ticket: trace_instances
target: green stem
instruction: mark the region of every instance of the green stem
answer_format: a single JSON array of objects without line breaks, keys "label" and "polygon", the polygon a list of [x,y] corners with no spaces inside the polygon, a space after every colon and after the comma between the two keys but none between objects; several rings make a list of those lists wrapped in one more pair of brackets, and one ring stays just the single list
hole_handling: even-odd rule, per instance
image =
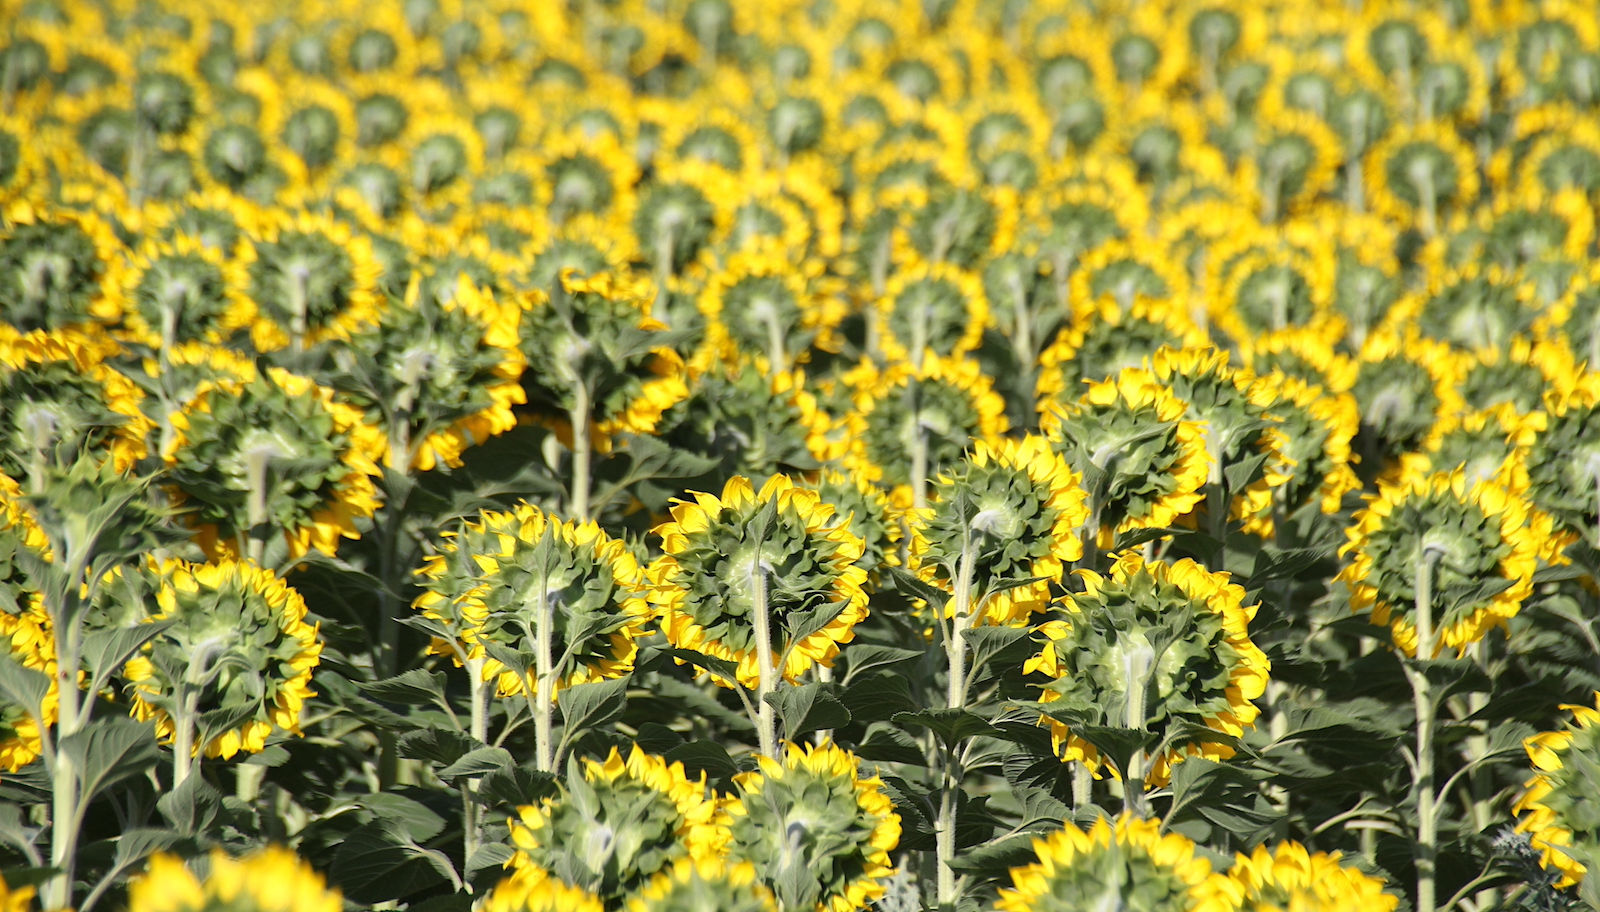
[{"label": "green stem", "polygon": [[[972,626],[973,603],[972,586],[975,569],[976,550],[969,535],[965,538],[958,562],[952,602],[952,613],[949,637],[946,647],[948,668],[947,706],[952,709],[964,709],[967,689],[964,633]],[[956,877],[954,869],[956,817],[958,791],[962,778],[956,745],[946,746],[941,787],[940,810],[936,834],[938,900],[942,909],[953,909],[956,902]]]},{"label": "green stem", "polygon": [[[1146,694],[1155,661],[1155,650],[1147,643],[1139,643],[1123,650],[1124,678],[1128,683],[1124,723],[1127,728],[1143,731],[1147,729]],[[1149,817],[1149,808],[1145,790],[1145,780],[1148,759],[1144,750],[1140,749],[1131,756],[1124,777],[1124,810],[1137,817]]]},{"label": "green stem", "polygon": [[[79,773],[68,751],[54,750],[55,761],[52,773],[52,823],[51,866],[59,873],[45,885],[44,898],[45,908],[64,909],[72,907],[79,832],[82,818]],[[62,624],[69,612],[52,612],[58,634],[56,645],[58,706],[54,744],[59,746],[64,739],[81,731],[87,722],[87,707],[82,706],[78,682],[80,630],[74,625]],[[82,576],[81,572],[71,574],[67,598],[72,599],[71,589]]]},{"label": "green stem", "polygon": [[758,662],[757,719],[759,743],[762,754],[770,758],[779,759],[778,749],[777,726],[773,705],[765,698],[775,690],[778,674],[775,666],[771,640],[771,621],[764,570],[761,566],[760,544],[758,542],[751,577],[752,618]]},{"label": "green stem", "polygon": [[536,767],[542,772],[554,772],[554,746],[552,734],[554,699],[553,689],[554,683],[552,648],[552,627],[554,623],[555,606],[546,582],[538,596],[540,600],[538,626],[535,632],[536,656],[536,681],[534,699],[535,705]]},{"label": "green stem", "polygon": [[919,418],[914,428],[911,443],[911,461],[910,478],[914,508],[919,511],[927,508],[928,503],[927,496],[929,460],[927,433]]},{"label": "green stem", "polygon": [[590,406],[590,397],[586,386],[581,382],[574,385],[575,403],[569,414],[573,438],[573,452],[569,510],[572,519],[580,522],[589,520],[591,446],[589,422]]},{"label": "green stem", "polygon": [[[488,700],[490,691],[483,679],[482,671],[484,659],[468,660],[470,712],[469,733],[475,743],[487,743],[488,727]],[[478,791],[482,779],[474,778],[468,780],[463,791],[463,858],[469,862],[482,845],[481,820],[481,808],[478,801]]]},{"label": "green stem", "polygon": [[1440,555],[1436,550],[1426,548],[1418,554],[1416,569],[1416,607],[1417,658],[1406,666],[1407,674],[1412,686],[1417,723],[1415,800],[1418,819],[1418,830],[1415,858],[1417,874],[1417,897],[1416,912],[1436,912],[1437,816],[1434,763],[1434,734],[1436,707],[1424,664],[1432,660],[1435,649],[1435,637],[1432,600],[1433,565]]}]

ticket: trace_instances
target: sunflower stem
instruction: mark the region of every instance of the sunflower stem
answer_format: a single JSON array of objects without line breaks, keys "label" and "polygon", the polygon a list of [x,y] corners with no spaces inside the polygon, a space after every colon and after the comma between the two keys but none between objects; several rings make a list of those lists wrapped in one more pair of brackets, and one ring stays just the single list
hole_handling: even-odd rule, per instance
[{"label": "sunflower stem", "polygon": [[263,561],[266,533],[268,493],[267,489],[270,466],[274,454],[268,448],[256,447],[246,453],[247,463],[246,467],[248,491],[247,498],[247,553],[250,560],[258,564]]},{"label": "sunflower stem", "polygon": [[1436,908],[1436,873],[1438,816],[1434,777],[1434,750],[1435,702],[1423,663],[1432,661],[1436,642],[1432,605],[1433,567],[1441,553],[1432,548],[1425,548],[1416,556],[1415,615],[1417,640],[1416,659],[1405,667],[1412,687],[1417,723],[1416,762],[1414,789],[1418,819],[1418,829],[1415,859],[1417,874],[1417,895],[1416,912],[1433,912]]},{"label": "sunflower stem", "polygon": [[[475,743],[487,744],[488,726],[488,702],[489,690],[483,680],[483,658],[468,660],[470,712],[469,733]],[[478,796],[481,779],[476,777],[468,780],[463,791],[463,858],[469,862],[481,846],[481,817]]]},{"label": "sunflower stem", "polygon": [[575,403],[569,414],[573,438],[572,474],[568,509],[572,519],[580,522],[589,520],[591,446],[589,422],[590,398],[586,385],[580,382],[574,385]]},{"label": "sunflower stem", "polygon": [[173,782],[174,788],[181,786],[189,777],[193,771],[195,746],[195,714],[198,695],[185,685],[179,697],[179,707],[172,719],[174,729],[173,738]]},{"label": "sunflower stem", "polygon": [[1093,779],[1092,772],[1088,764],[1082,761],[1074,761],[1072,775],[1072,790],[1074,810],[1080,810],[1086,808],[1093,803]]},{"label": "sunflower stem", "polygon": [[536,764],[539,771],[554,772],[554,746],[552,734],[554,699],[553,689],[552,628],[555,612],[554,600],[548,590],[548,578],[539,595],[538,627],[535,633],[536,654],[535,711],[536,739]]},{"label": "sunflower stem", "polygon": [[928,449],[927,430],[918,419],[912,433],[910,479],[912,491],[913,506],[915,510],[920,511],[927,509],[928,465]]},{"label": "sunflower stem", "polygon": [[[951,602],[952,614],[946,650],[948,663],[947,706],[952,709],[964,708],[967,690],[964,633],[972,624],[972,586],[975,569],[976,550],[969,529],[965,536],[958,562],[953,595]],[[956,876],[953,868],[958,791],[962,777],[959,758],[954,745],[946,745],[938,822],[936,837],[938,897],[941,909],[953,909],[957,898]]]},{"label": "sunflower stem", "polygon": [[[1124,712],[1125,728],[1143,731],[1147,729],[1146,696],[1156,657],[1154,650],[1147,641],[1123,650],[1124,676],[1128,689]],[[1124,796],[1124,810],[1137,817],[1149,817],[1149,809],[1145,791],[1145,780],[1148,757],[1142,748],[1132,754],[1123,778]]]},{"label": "sunflower stem", "polygon": [[761,566],[760,547],[758,542],[750,580],[752,605],[751,610],[758,664],[758,682],[756,712],[759,742],[762,754],[775,760],[779,760],[774,706],[765,698],[774,691],[777,677],[771,641],[770,618],[765,571]]}]

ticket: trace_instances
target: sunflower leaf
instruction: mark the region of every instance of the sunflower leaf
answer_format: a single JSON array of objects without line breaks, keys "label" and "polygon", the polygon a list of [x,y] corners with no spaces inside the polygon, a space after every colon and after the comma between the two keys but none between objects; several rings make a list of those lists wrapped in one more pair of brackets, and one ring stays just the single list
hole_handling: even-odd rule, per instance
[{"label": "sunflower leaf", "polygon": [[789,740],[814,731],[839,728],[849,724],[852,717],[845,705],[821,683],[814,682],[803,685],[781,688],[763,698],[779,712],[785,735]]},{"label": "sunflower leaf", "polygon": [[146,724],[127,719],[102,719],[91,723],[87,728],[61,739],[58,750],[71,759],[78,772],[81,792],[86,800],[125,780],[141,775],[158,761],[159,753],[153,728]]},{"label": "sunflower leaf", "polygon": [[515,762],[509,751],[499,747],[481,747],[470,751],[457,760],[437,772],[440,779],[450,780],[467,777],[475,777],[513,767]]},{"label": "sunflower leaf", "polygon": [[1119,771],[1126,771],[1134,754],[1143,751],[1147,752],[1160,741],[1160,733],[1142,730],[1098,725],[1079,725],[1072,727],[1072,733],[1088,742],[1113,763]]},{"label": "sunflower leaf", "polygon": [[841,701],[853,720],[859,722],[885,721],[900,713],[912,713],[917,711],[919,704],[911,692],[909,684],[904,676],[886,672],[881,672],[858,680],[842,693]]},{"label": "sunflower leaf", "polygon": [[874,668],[892,666],[922,655],[922,651],[882,645],[857,643],[850,646],[842,653],[848,664],[848,669],[841,683],[849,685],[853,679]]},{"label": "sunflower leaf", "polygon": [[630,682],[629,677],[583,684],[573,685],[560,694],[558,701],[566,730],[564,737],[569,740],[577,738],[578,733],[599,728],[621,717],[626,705],[626,692]]},{"label": "sunflower leaf", "polygon": [[412,704],[425,704],[435,702],[444,694],[447,680],[445,673],[418,668],[397,676],[374,682],[356,685],[369,697],[391,703]]},{"label": "sunflower leaf", "polygon": [[664,758],[669,764],[682,762],[686,774],[693,777],[703,772],[713,783],[727,783],[738,770],[736,764],[722,745],[714,741],[699,740],[684,743],[674,747],[664,754]]},{"label": "sunflower leaf", "polygon": [[948,592],[928,583],[899,567],[888,567],[886,571],[897,587],[909,597],[922,599],[935,609],[942,609],[953,596]]},{"label": "sunflower leaf", "polygon": [[992,734],[993,729],[989,722],[972,712],[958,708],[943,708],[897,713],[892,720],[898,725],[926,728],[931,731],[949,748],[978,735]]}]

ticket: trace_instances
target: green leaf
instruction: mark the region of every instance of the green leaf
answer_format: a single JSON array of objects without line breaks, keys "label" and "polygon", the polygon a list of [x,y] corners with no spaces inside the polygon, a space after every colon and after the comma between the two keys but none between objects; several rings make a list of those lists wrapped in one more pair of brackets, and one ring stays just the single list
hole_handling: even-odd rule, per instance
[{"label": "green leaf", "polygon": [[418,787],[404,787],[391,791],[361,795],[355,804],[375,817],[396,822],[411,839],[419,841],[431,840],[445,830],[446,819],[423,801],[436,798],[439,793]]},{"label": "green leaf", "polygon": [[896,587],[909,597],[923,599],[935,610],[942,609],[953,597],[951,593],[925,582],[918,577],[899,567],[887,567],[887,574],[894,582]]},{"label": "green leaf", "polygon": [[72,761],[79,774],[84,810],[96,795],[123,781],[141,775],[157,763],[159,752],[152,726],[129,719],[103,719],[94,721],[86,729],[61,739],[58,749]]},{"label": "green leaf", "polygon": [[844,650],[843,656],[847,664],[847,671],[842,682],[847,686],[856,678],[875,668],[893,666],[921,656],[922,651],[872,644],[852,644]]},{"label": "green leaf", "polygon": [[662,651],[667,654],[706,671],[732,685],[737,685],[737,664],[728,660],[712,657],[696,651],[679,648],[669,648]]},{"label": "green leaf", "polygon": [[49,691],[51,678],[43,672],[23,666],[12,657],[8,650],[0,653],[0,693],[6,701],[26,709],[36,716],[42,712],[42,703]]},{"label": "green leaf", "polygon": [[1271,546],[1262,549],[1256,556],[1254,565],[1247,578],[1252,585],[1276,579],[1293,578],[1323,561],[1332,559],[1337,551],[1333,545],[1323,547],[1280,550]]},{"label": "green leaf", "polygon": [[469,879],[477,872],[485,869],[502,868],[515,854],[512,848],[502,843],[488,843],[479,847],[467,861],[466,874]]},{"label": "green leaf", "polygon": [[398,740],[397,749],[400,756],[410,759],[426,760],[446,766],[455,762],[477,747],[482,747],[466,734],[444,729],[426,729],[405,734]]},{"label": "green leaf", "polygon": [[157,809],[177,833],[189,836],[197,836],[208,833],[216,822],[223,809],[223,796],[198,774],[192,774],[180,785],[160,798],[157,803]]},{"label": "green leaf", "polygon": [[92,675],[90,691],[97,692],[149,641],[172,626],[173,621],[153,621],[132,626],[99,630],[88,633],[84,639],[82,656],[85,665]]},{"label": "green leaf", "polygon": [[814,682],[798,686],[783,686],[763,698],[777,710],[783,725],[785,737],[792,740],[810,732],[843,727],[851,722],[851,713],[823,684]]},{"label": "green leaf", "polygon": [[1002,878],[1012,868],[1032,864],[1038,860],[1032,844],[1037,837],[1035,833],[1015,833],[962,854],[952,860],[950,867],[960,874],[970,875],[986,880]]},{"label": "green leaf", "polygon": [[558,792],[557,779],[553,774],[539,771],[528,764],[498,769],[487,774],[478,785],[479,801],[489,806],[504,805],[515,807],[533,804]]},{"label": "green leaf", "polygon": [[[989,626],[974,628],[966,631],[963,636],[968,648],[968,658],[969,674],[976,679],[980,672],[996,658],[1029,640],[1031,631],[1026,628]],[[1021,656],[1017,661],[1009,664],[1020,664]]]},{"label": "green leaf", "polygon": [[231,707],[224,707],[202,713],[196,721],[197,743],[204,745],[209,743],[215,738],[242,725],[256,717],[260,711],[259,706],[247,702]]},{"label": "green leaf", "polygon": [[669,764],[682,762],[687,775],[693,777],[702,772],[713,782],[728,782],[738,771],[738,767],[725,748],[718,742],[706,740],[693,741],[677,746],[666,752],[664,758]]},{"label": "green leaf", "polygon": [[363,903],[374,903],[405,898],[426,889],[459,881],[449,860],[439,852],[422,848],[415,843],[399,822],[380,818],[360,827],[345,837],[333,859],[329,878],[346,893],[347,898]]},{"label": "green leaf", "polygon": [[957,708],[945,708],[897,713],[891,721],[903,726],[916,726],[930,730],[950,749],[974,736],[993,733],[990,723],[972,712]]},{"label": "green leaf", "polygon": [[381,681],[358,685],[362,692],[374,699],[392,703],[409,704],[429,704],[437,701],[445,695],[447,678],[443,672],[430,671],[418,668]]},{"label": "green leaf", "polygon": [[1160,741],[1160,734],[1143,730],[1094,725],[1074,725],[1071,733],[1088,742],[1111,761],[1119,771],[1125,772],[1134,754],[1142,750],[1147,751]]},{"label": "green leaf", "polygon": [[862,759],[883,762],[901,763],[918,766],[926,766],[928,762],[922,746],[906,731],[886,723],[875,723],[869,727],[865,738],[856,746],[855,753]]},{"label": "green leaf", "polygon": [[626,692],[631,679],[624,678],[574,685],[560,692],[558,702],[567,731],[566,737],[573,739],[577,738],[577,733],[597,729],[610,724],[620,718],[625,710]]},{"label": "green leaf", "polygon": [[499,770],[513,767],[515,763],[510,752],[500,747],[481,747],[470,751],[437,773],[441,779],[450,780],[465,777],[477,777]]},{"label": "green leaf", "polygon": [[864,678],[854,683],[842,694],[841,701],[855,722],[887,721],[900,713],[915,713],[920,705],[911,692],[909,683],[904,676],[885,672],[881,672]]}]

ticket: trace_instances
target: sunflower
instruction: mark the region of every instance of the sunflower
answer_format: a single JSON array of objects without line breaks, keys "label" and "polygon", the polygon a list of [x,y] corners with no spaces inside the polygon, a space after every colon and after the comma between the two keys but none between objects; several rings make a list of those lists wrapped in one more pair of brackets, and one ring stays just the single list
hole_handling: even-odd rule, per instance
[{"label": "sunflower", "polygon": [[1204,429],[1187,417],[1189,405],[1178,398],[1148,370],[1127,367],[1109,379],[1091,384],[1088,391],[1075,405],[1048,411],[1041,423],[1071,470],[1081,476],[1089,493],[1090,523],[1088,540],[1109,549],[1116,533],[1138,528],[1164,528],[1191,512],[1204,496],[1202,490],[1210,471]]},{"label": "sunflower", "polygon": [[869,593],[875,589],[880,568],[900,565],[899,543],[903,536],[902,512],[895,507],[881,487],[865,480],[857,474],[848,474],[826,467],[809,486],[816,491],[821,502],[834,505],[835,511],[829,522],[847,529],[849,533],[863,542],[863,554],[856,564],[869,573],[865,587]]},{"label": "sunflower", "polygon": [[[1188,419],[1202,426],[1210,470],[1208,483],[1232,496],[1226,508],[1230,519],[1253,515],[1271,507],[1274,490],[1292,479],[1292,470],[1282,452],[1284,437],[1267,416],[1273,398],[1250,372],[1229,367],[1227,353],[1212,349],[1186,350],[1162,349],[1151,360],[1152,373],[1171,388],[1174,396],[1188,404]],[[1254,463],[1253,471],[1237,471]],[[1225,466],[1236,470],[1223,472]]]},{"label": "sunflower", "polygon": [[29,912],[36,892],[35,888],[31,886],[20,886],[14,889],[10,888],[0,878],[0,912]]},{"label": "sunflower", "polygon": [[1353,611],[1371,610],[1371,623],[1391,627],[1395,644],[1408,656],[1418,653],[1415,605],[1418,595],[1419,562],[1438,558],[1437,569],[1432,572],[1430,613],[1435,656],[1447,646],[1460,652],[1517,613],[1524,599],[1532,593],[1534,572],[1552,534],[1550,519],[1537,512],[1519,495],[1491,481],[1468,482],[1460,469],[1428,476],[1420,474],[1382,487],[1347,531],[1348,542],[1340,551],[1355,556],[1336,578],[1348,584]]},{"label": "sunflower", "polygon": [[166,241],[146,241],[121,275],[120,304],[123,331],[128,338],[154,348],[168,349],[186,342],[199,341],[213,344],[225,341],[237,331],[251,325],[255,308],[245,294],[249,278],[245,265],[221,249],[209,245],[193,235],[179,234]]},{"label": "sunflower", "polygon": [[1274,851],[1261,844],[1249,855],[1237,854],[1234,863],[1226,874],[1213,875],[1212,884],[1216,892],[1195,908],[1195,912],[1365,912],[1394,912],[1400,906],[1400,897],[1385,891],[1386,881],[1366,874],[1356,867],[1341,864],[1341,853],[1312,853],[1297,842],[1281,842]]},{"label": "sunflower", "polygon": [[489,892],[483,901],[482,912],[604,912],[605,906],[598,897],[584,889],[568,885],[537,868],[520,868],[510,877],[503,880]]},{"label": "sunflower", "polygon": [[1529,424],[1537,432],[1528,443],[1525,459],[1528,476],[1527,496],[1539,510],[1552,516],[1565,544],[1580,538],[1593,542],[1600,541],[1600,525],[1596,524],[1597,506],[1600,502],[1600,452],[1595,449],[1596,434],[1593,428],[1600,424],[1600,375],[1585,373],[1575,379],[1569,390],[1548,390],[1545,395],[1544,409],[1529,416]]},{"label": "sunflower", "polygon": [[683,359],[667,344],[666,327],[646,314],[652,294],[649,282],[611,273],[582,276],[564,269],[550,295],[536,291],[526,296],[520,329],[522,350],[528,366],[522,378],[529,409],[570,437],[570,415],[582,397],[588,404],[591,437],[597,449],[605,452],[617,434],[651,434],[664,411],[689,395]]},{"label": "sunflower", "polygon": [[779,473],[810,471],[838,453],[841,445],[829,435],[836,423],[819,407],[802,371],[772,372],[765,368],[766,359],[743,357],[717,360],[694,377],[696,391],[663,414],[655,436],[681,450],[716,458],[724,477],[737,474],[760,478]]},{"label": "sunflower", "polygon": [[[1526,460],[1527,449],[1536,439],[1546,417],[1542,412],[1524,416],[1512,403],[1504,402],[1491,409],[1467,412],[1440,419],[1421,453],[1409,454],[1401,458],[1401,471],[1407,473],[1461,470],[1469,484],[1482,480],[1492,480],[1508,489],[1526,492],[1529,482]],[[1563,547],[1567,541],[1561,541],[1555,548]]]},{"label": "sunflower", "polygon": [[1477,164],[1472,148],[1460,138],[1449,124],[1430,122],[1393,130],[1369,152],[1366,158],[1365,183],[1370,188],[1373,206],[1377,211],[1398,221],[1414,223],[1426,238],[1436,235],[1446,205],[1461,207],[1475,203],[1479,189]]},{"label": "sunflower", "polygon": [[17,333],[84,326],[96,322],[113,322],[119,316],[116,301],[106,293],[115,285],[124,250],[110,224],[95,213],[48,209],[36,212],[29,207],[13,213],[0,213],[0,326]]},{"label": "sunflower", "polygon": [[811,346],[837,351],[838,343],[832,332],[844,314],[818,291],[824,286],[822,261],[808,260],[792,266],[787,248],[770,245],[754,245],[730,258],[726,267],[713,274],[696,304],[709,322],[708,334],[713,340],[724,335],[733,350],[763,355],[767,370],[783,371],[808,360]]},{"label": "sunflower", "polygon": [[508,823],[513,854],[507,864],[521,876],[537,876],[536,869],[565,884],[592,892],[609,906],[614,906],[625,896],[639,891],[682,858],[714,860],[724,855],[728,841],[727,816],[702,777],[697,781],[688,779],[681,763],[669,763],[634,746],[625,759],[614,747],[604,761],[572,759],[558,795],[536,805],[522,806]]},{"label": "sunflower", "polygon": [[959,359],[976,350],[990,321],[988,303],[979,275],[945,263],[928,263],[919,259],[900,268],[890,277],[883,296],[877,301],[869,318],[875,322],[885,356],[891,361],[904,360],[919,361],[924,353],[930,351],[942,358]]},{"label": "sunflower", "polygon": [[842,468],[889,488],[898,507],[913,505],[917,475],[916,455],[920,438],[925,449],[924,477],[932,477],[957,460],[976,441],[996,442],[1010,427],[1005,415],[1005,403],[976,361],[961,359],[944,359],[929,353],[919,367],[900,361],[881,369],[865,361],[842,378],[854,408],[845,418],[849,438]]},{"label": "sunflower", "polygon": [[[1257,389],[1266,405],[1268,419],[1274,422],[1279,433],[1279,449],[1290,478],[1274,490],[1275,499],[1290,513],[1314,501],[1324,515],[1338,514],[1344,497],[1362,486],[1352,467],[1357,460],[1350,445],[1358,430],[1358,409],[1351,395],[1331,393],[1298,379],[1275,371],[1260,379]],[[1246,530],[1264,536],[1270,535],[1272,519],[1247,511]]]},{"label": "sunflower", "polygon": [[1459,399],[1452,384],[1448,361],[1416,344],[1409,344],[1397,333],[1385,331],[1368,337],[1360,353],[1356,377],[1349,389],[1360,407],[1362,435],[1375,454],[1392,458],[1419,448],[1428,437],[1439,417],[1459,410]]},{"label": "sunflower", "polygon": [[1038,862],[1011,869],[1011,887],[1002,890],[995,906],[997,912],[1074,912],[1108,902],[1156,912],[1192,912],[1214,892],[1210,863],[1203,856],[1197,856],[1195,843],[1176,833],[1162,834],[1159,820],[1141,820],[1125,814],[1113,821],[1101,817],[1086,832],[1068,820],[1060,830],[1032,842]]},{"label": "sunflower", "polygon": [[1084,384],[1106,380],[1125,368],[1138,367],[1163,347],[1187,348],[1204,346],[1209,341],[1205,333],[1175,305],[1140,295],[1126,309],[1108,294],[1076,311],[1073,318],[1039,356],[1039,374],[1036,391],[1037,408],[1042,414],[1075,400],[1083,394]]},{"label": "sunflower", "polygon": [[309,347],[327,340],[347,340],[353,331],[375,319],[381,299],[377,283],[383,271],[370,239],[333,218],[301,212],[293,215],[275,209],[257,215],[245,254],[250,276],[249,294],[258,312],[249,334],[257,351],[270,352],[297,345]]},{"label": "sunflower", "polygon": [[[240,751],[259,753],[274,730],[298,734],[301,714],[322,649],[317,627],[305,621],[307,609],[302,597],[274,573],[249,562],[222,561],[215,564],[196,564],[170,559],[118,571],[101,587],[102,601],[94,607],[97,621],[118,626],[145,621],[169,624],[121,672],[131,692],[130,711],[139,720],[154,720],[158,736],[197,756],[231,758]],[[224,731],[198,731],[203,714],[227,713],[237,724]],[[154,613],[147,614],[145,593],[154,594]]]},{"label": "sunflower", "polygon": [[829,743],[818,746],[786,744],[783,761],[761,756],[758,770],[735,775],[735,792],[726,800],[729,828],[728,862],[753,864],[757,878],[773,892],[781,908],[841,912],[864,909],[884,893],[883,879],[894,873],[890,855],[900,843],[901,821],[878,776],[862,777],[856,756]]},{"label": "sunflower", "polygon": [[776,912],[777,908],[772,892],[757,882],[754,865],[747,863],[733,864],[707,859],[700,859],[678,858],[670,870],[661,872],[641,889],[628,897],[623,908],[624,912],[702,912],[707,909],[722,912]]},{"label": "sunflower", "polygon": [[[1089,518],[1085,492],[1078,486],[1078,477],[1043,437],[1029,436],[1021,440],[1003,440],[996,444],[977,442],[967,460],[952,467],[935,481],[933,505],[911,525],[910,561],[912,569],[929,582],[969,599],[974,624],[1017,625],[1047,606],[1051,585],[1060,583],[1067,564],[1083,557],[1080,530]],[[1002,582],[1037,578],[1037,582],[996,591]]]},{"label": "sunflower", "polygon": [[[1211,730],[1231,739],[1243,736],[1260,714],[1253,702],[1265,692],[1271,663],[1250,638],[1248,625],[1258,609],[1244,603],[1245,591],[1222,573],[1212,573],[1187,558],[1174,563],[1148,562],[1132,551],[1117,556],[1108,577],[1086,570],[1076,571],[1086,589],[1067,598],[1064,612],[1037,628],[1046,640],[1042,651],[1024,664],[1024,673],[1041,672],[1054,679],[1044,685],[1040,699],[1062,760],[1078,760],[1095,769],[1105,760],[1096,748],[1073,732],[1074,725],[1105,725],[1143,730],[1159,736],[1164,749],[1153,756],[1143,782],[1155,787],[1169,780],[1171,765],[1190,755],[1226,760],[1235,750],[1221,739],[1208,741],[1200,732]],[[1120,779],[1129,771],[1114,770]]]},{"label": "sunflower", "polygon": [[[853,639],[853,627],[866,618],[865,570],[858,564],[865,545],[845,527],[830,521],[835,508],[820,501],[815,491],[795,486],[785,475],[770,478],[757,492],[741,475],[728,480],[720,497],[702,492],[675,503],[670,521],[656,528],[663,554],[649,566],[650,596],[668,641],[676,648],[692,650],[736,665],[737,683],[751,690],[763,686],[761,630],[769,631],[772,669],[792,683],[815,664],[831,667],[840,645]],[[796,640],[788,632],[803,627],[815,630]],[[713,672],[714,679],[725,687],[734,684]]]},{"label": "sunflower", "polygon": [[292,557],[300,557],[313,548],[330,555],[336,551],[339,539],[360,537],[355,521],[370,516],[379,504],[374,484],[385,449],[382,431],[365,424],[359,411],[334,399],[333,391],[274,367],[246,383],[226,377],[201,383],[188,407],[170,416],[174,434],[165,458],[174,487],[192,504],[206,550],[221,554],[247,550],[246,539],[271,536],[268,528],[280,529]]},{"label": "sunflower", "polygon": [[19,479],[51,462],[81,458],[111,461],[120,472],[147,454],[146,436],[153,424],[142,412],[143,396],[139,388],[105,364],[117,347],[104,337],[65,330],[0,338],[0,471]]},{"label": "sunflower", "polygon": [[1530,833],[1533,848],[1541,853],[1540,864],[1560,876],[1556,886],[1569,887],[1583,882],[1590,867],[1597,861],[1596,851],[1600,848],[1600,814],[1595,805],[1593,785],[1600,770],[1600,710],[1580,705],[1563,705],[1574,717],[1560,730],[1532,735],[1523,742],[1535,772],[1525,784],[1526,790],[1512,810],[1521,816],[1516,831]]},{"label": "sunflower", "polygon": [[435,642],[432,652],[481,662],[480,679],[496,682],[500,695],[536,694],[539,688],[536,668],[508,668],[487,651],[493,644],[518,652],[533,653],[548,622],[552,659],[551,696],[570,686],[626,676],[631,671],[650,611],[638,593],[647,585],[635,555],[624,542],[611,538],[594,523],[563,522],[524,502],[509,512],[487,511],[446,536],[418,573],[424,590],[413,606],[448,629],[464,651],[446,642]]},{"label": "sunflower", "polygon": [[270,847],[236,860],[218,848],[209,856],[209,874],[203,882],[194,876],[177,857],[162,853],[153,856],[145,873],[129,885],[129,912],[341,912],[344,903],[338,890],[328,888],[323,877],[287,848]]},{"label": "sunflower", "polygon": [[387,426],[391,445],[386,454],[386,464],[409,459],[409,468],[426,472],[440,464],[459,468],[463,451],[517,426],[512,407],[527,401],[520,380],[524,365],[518,334],[520,308],[514,303],[504,304],[460,274],[452,294],[441,301],[435,295],[419,295],[420,283],[413,280],[406,301],[385,306],[373,323],[353,333],[348,346],[334,352],[334,362],[341,368],[331,381],[342,397],[363,409],[373,426]]}]

